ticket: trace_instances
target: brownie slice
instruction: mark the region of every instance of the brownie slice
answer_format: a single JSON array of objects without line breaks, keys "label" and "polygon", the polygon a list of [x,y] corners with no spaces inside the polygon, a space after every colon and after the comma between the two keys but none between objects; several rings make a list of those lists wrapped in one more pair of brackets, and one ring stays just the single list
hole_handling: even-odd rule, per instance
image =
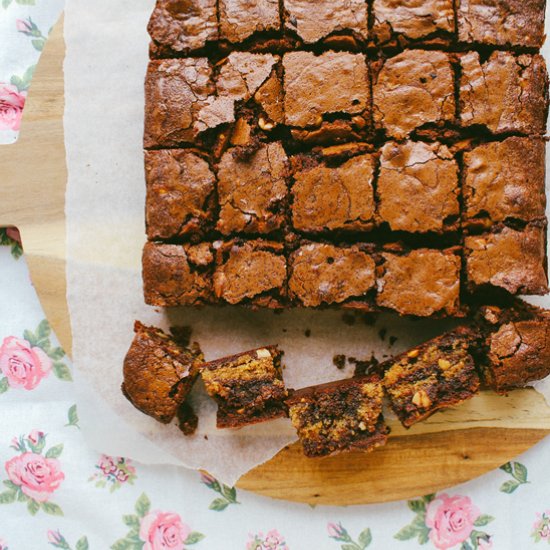
[{"label": "brownie slice", "polygon": [[267,346],[203,364],[201,368],[201,376],[207,392],[218,403],[217,428],[237,428],[281,417],[286,416],[286,407],[284,401],[288,395],[282,378],[281,351],[275,346]]},{"label": "brownie slice", "polygon": [[384,422],[382,414],[382,405],[383,391],[379,376],[375,375],[368,375],[305,388],[296,391],[287,400],[290,418],[303,447],[304,454],[309,457],[319,457],[354,450],[371,451],[386,443],[389,429]]},{"label": "brownie slice", "polygon": [[200,131],[197,127],[198,116],[201,109],[208,105],[208,98],[214,94],[215,88],[212,78],[212,72],[208,59],[203,58],[153,60],[149,62],[145,83],[145,114],[144,147],[148,148],[159,147],[173,147],[185,143],[193,143]]},{"label": "brownie slice", "polygon": [[309,165],[294,158],[292,196],[293,200],[291,207],[293,227],[299,231],[317,233],[329,230],[365,231],[373,228],[375,210],[373,185],[376,163],[373,155],[367,154],[354,157],[337,166],[323,164]]},{"label": "brownie slice", "polygon": [[546,145],[543,139],[515,137],[510,137],[501,142],[491,142],[479,145],[463,155],[463,180],[462,184],[465,222],[468,227],[487,227],[499,222],[518,220],[528,222],[544,219],[546,203],[545,188],[545,161]]},{"label": "brownie slice", "polygon": [[155,43],[176,53],[185,53],[202,48],[210,41],[218,40],[218,28],[216,0],[157,0],[148,25],[148,32]]},{"label": "brownie slice", "polygon": [[163,244],[149,242],[144,245],[142,260],[142,271],[145,302],[150,305],[167,307],[185,305],[200,305],[214,302],[212,275],[214,266],[214,252],[211,244],[203,243],[196,245],[185,245]]},{"label": "brownie slice", "polygon": [[289,174],[288,159],[280,142],[261,144],[256,152],[242,159],[236,150],[230,149],[223,155],[218,168],[218,194],[220,209],[217,229],[225,235],[241,232],[259,234],[269,233],[280,228],[285,220],[285,203],[288,191],[287,180]]},{"label": "brownie slice", "polygon": [[219,8],[220,38],[225,39],[233,43],[241,42],[259,32],[276,30],[280,29],[281,23],[279,9],[279,0],[219,0]]},{"label": "brownie slice", "polygon": [[244,241],[236,239],[220,245],[217,251],[217,264],[214,276],[214,290],[217,297],[230,304],[247,304],[260,307],[279,308],[285,304],[287,273],[286,261],[283,251],[283,245],[279,243],[261,240]]},{"label": "brownie slice", "polygon": [[[137,320],[134,325],[135,336],[124,360],[122,391],[126,397],[137,409],[163,423],[169,423],[178,413],[191,389],[199,373],[199,366],[204,360],[200,347],[195,343],[190,347],[182,347],[172,338],[158,328],[146,326]],[[194,415],[189,405],[184,405],[188,415]]]},{"label": "brownie slice", "polygon": [[503,289],[512,294],[535,294],[542,295],[548,292],[546,248],[546,226],[528,225],[522,230],[518,230],[507,227],[497,228],[492,232],[474,236],[467,236],[464,241],[464,249],[466,260],[466,272],[469,290],[475,290],[486,285]]},{"label": "brownie slice", "polygon": [[480,368],[484,382],[498,393],[505,393],[510,390],[526,386],[530,382],[542,379],[550,375],[550,312],[517,299],[509,306],[500,307],[494,306],[483,306],[478,310],[477,321],[484,338],[483,343],[483,352]]},{"label": "brownie slice", "polygon": [[458,0],[457,7],[458,36],[460,41],[464,42],[495,46],[502,46],[540,48],[545,39],[544,22],[546,0]]},{"label": "brownie slice", "polygon": [[385,370],[383,382],[393,410],[403,425],[408,428],[417,422],[425,419],[438,410],[446,407],[455,406],[472,397],[478,392],[480,384],[470,349],[475,341],[475,332],[465,327],[460,327],[455,330],[433,339],[414,348],[381,365]]},{"label": "brownie slice", "polygon": [[371,308],[371,298],[369,297],[375,286],[375,262],[368,248],[355,245],[344,247],[321,243],[304,243],[289,256],[289,297],[299,305],[307,307],[317,307],[323,305],[341,304],[354,305],[359,308],[363,307],[367,309]]},{"label": "brownie slice", "polygon": [[440,51],[406,50],[401,53],[386,60],[375,72],[373,86],[374,120],[376,125],[384,130],[389,136],[399,139],[404,139],[416,129],[429,124],[442,124],[455,119],[454,75],[449,55]]},{"label": "brownie slice", "polygon": [[354,34],[360,38],[366,39],[368,32],[368,12],[367,3],[363,0],[348,0],[341,2],[335,2],[331,0],[316,0],[314,4],[309,0],[284,0],[285,20],[285,27],[294,32],[307,44],[313,44],[337,31],[344,31],[350,34]]},{"label": "brownie slice", "polygon": [[437,143],[412,142],[407,141],[403,143],[389,142],[381,148],[380,169],[377,183],[378,211],[381,222],[387,222],[391,229],[412,232],[434,232],[439,233],[458,230],[460,209],[459,200],[458,166],[448,148]]},{"label": "brownie slice", "polygon": [[461,259],[454,247],[443,251],[423,248],[400,253],[384,252],[378,283],[377,305],[392,309],[403,315],[411,315],[425,317],[436,314],[453,316],[461,314],[459,297],[460,289],[460,281]]},{"label": "brownie slice", "polygon": [[206,160],[191,150],[181,149],[157,150],[145,151],[145,174],[147,186],[146,209],[146,219],[147,235],[149,239],[170,239],[182,237],[196,237],[206,232],[213,222],[215,203],[214,195],[216,180],[214,173]]},{"label": "brownie slice", "polygon": [[394,42],[398,40],[406,43],[412,41],[425,41],[430,39],[439,38],[450,40],[455,30],[453,0],[420,0],[403,2],[403,0],[374,0],[372,9],[374,22],[372,34],[378,44]]},{"label": "brownie slice", "polygon": [[461,73],[460,80],[460,119],[463,126],[482,125],[495,134],[514,132],[529,135],[544,135],[546,128],[548,109],[548,76],[544,59],[541,55],[517,55],[503,51],[494,51],[486,61],[482,62],[478,52],[469,52],[460,56]]},{"label": "brownie slice", "polygon": [[351,115],[360,115],[368,111],[370,99],[369,81],[367,63],[364,55],[345,52],[326,52],[318,56],[311,52],[300,51],[285,54],[283,58],[285,101],[285,120],[287,125],[299,127],[318,127],[322,125],[324,115],[336,113]]}]

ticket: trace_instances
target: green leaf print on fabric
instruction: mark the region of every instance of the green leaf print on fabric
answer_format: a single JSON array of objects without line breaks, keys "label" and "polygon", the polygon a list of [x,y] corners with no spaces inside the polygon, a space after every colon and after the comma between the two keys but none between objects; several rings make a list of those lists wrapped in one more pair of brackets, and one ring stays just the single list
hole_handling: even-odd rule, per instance
[{"label": "green leaf print on fabric", "polygon": [[11,84],[17,88],[19,92],[25,92],[29,89],[34,72],[36,68],[36,65],[30,65],[27,69],[21,76],[13,75],[10,80]]},{"label": "green leaf print on fabric", "polygon": [[15,260],[20,258],[23,254],[23,250],[20,239],[19,232],[16,228],[10,227],[8,228],[0,228],[0,245],[5,246],[11,247],[11,254]]},{"label": "green leaf print on fabric", "polygon": [[364,529],[358,536],[357,542],[352,539],[347,530],[343,527],[341,523],[327,523],[327,530],[330,538],[334,539],[335,541],[345,543],[340,546],[341,550],[364,550],[372,543],[372,535],[369,528]]},{"label": "green leaf print on fabric", "polygon": [[[64,550],[73,550],[73,549],[66,539],[60,532],[59,530],[55,531],[51,530],[47,532],[47,537],[49,544],[57,548]],[[76,543],[74,550],[89,550],[89,544],[86,536],[82,536]]]},{"label": "green leaf print on fabric", "polygon": [[68,409],[67,415],[68,421],[66,425],[65,423],[65,427],[69,427],[73,426],[79,429],[80,429],[79,422],[79,420],[76,403]]},{"label": "green leaf print on fabric", "polygon": [[220,494],[221,497],[214,499],[209,506],[209,509],[218,512],[225,510],[230,504],[240,504],[237,499],[237,492],[235,488],[222,484],[215,478],[206,472],[201,470],[200,474],[202,483],[212,490]]},{"label": "green leaf print on fabric", "polygon": [[499,490],[504,493],[510,494],[516,491],[521,485],[530,483],[528,480],[528,470],[524,465],[518,462],[509,462],[500,467],[501,470],[511,475],[513,479],[503,482]]}]

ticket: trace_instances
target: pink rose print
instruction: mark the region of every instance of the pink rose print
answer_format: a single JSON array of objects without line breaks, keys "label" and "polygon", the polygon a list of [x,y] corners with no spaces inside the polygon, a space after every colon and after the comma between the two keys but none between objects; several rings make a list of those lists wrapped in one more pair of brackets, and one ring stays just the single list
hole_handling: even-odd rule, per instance
[{"label": "pink rose print", "polygon": [[494,547],[491,540],[479,539],[478,542],[478,550],[490,550]]},{"label": "pink rose print", "polygon": [[96,466],[97,473],[90,477],[89,481],[95,481],[96,487],[106,487],[109,483],[111,492],[119,488],[126,483],[132,484],[137,477],[135,468],[132,464],[131,460],[120,457],[113,457],[102,454]]},{"label": "pink rose print", "polygon": [[191,528],[183,522],[178,514],[167,512],[154,511],[147,514],[143,519],[140,526],[139,536],[145,543],[143,550],[162,550],[166,549],[177,550],[183,550],[185,542],[191,532]]},{"label": "pink rose print", "polygon": [[265,536],[262,532],[255,534],[249,534],[249,540],[246,547],[246,550],[289,550],[284,538],[277,530],[273,529],[268,532]]},{"label": "pink rose print", "polygon": [[11,239],[21,245],[22,242],[19,230],[15,227],[6,227],[6,235]]},{"label": "pink rose print", "polygon": [[33,29],[31,21],[26,21],[21,19],[17,19],[16,22],[16,27],[17,31],[22,32],[24,33],[29,32]]},{"label": "pink rose print", "polygon": [[43,440],[45,436],[44,432],[35,429],[31,431],[27,438],[32,444],[36,446],[38,444]]},{"label": "pink rose print", "polygon": [[47,377],[52,368],[52,361],[44,351],[38,347],[32,347],[27,340],[21,339],[14,336],[9,336],[4,339],[0,350],[0,369],[7,380],[10,387],[15,388],[22,388],[26,390],[32,390],[37,386],[43,378]]},{"label": "pink rose print", "polygon": [[0,550],[9,550],[7,545],[2,538],[1,540],[0,538]]},{"label": "pink rose print", "polygon": [[107,475],[116,472],[117,468],[114,458],[106,455],[102,455],[99,461],[98,466],[103,472],[103,473]]},{"label": "pink rose print", "polygon": [[545,512],[541,513],[537,513],[537,519],[533,525],[533,530],[531,536],[536,543],[544,541],[550,544],[550,510],[546,510]]},{"label": "pink rose print", "polygon": [[431,529],[430,534],[430,539],[436,548],[445,550],[465,541],[469,536],[473,529],[475,520],[480,516],[480,511],[471,501],[469,497],[465,496],[457,496],[449,497],[447,494],[443,493],[430,502],[427,508],[426,519],[426,526]]},{"label": "pink rose print", "polygon": [[19,131],[23,109],[27,93],[24,91],[20,92],[15,86],[5,83],[0,83],[0,130],[10,130]]},{"label": "pink rose print", "polygon": [[22,492],[36,502],[46,502],[59,487],[65,476],[61,470],[59,461],[54,458],[46,458],[42,455],[29,452],[26,452],[18,456],[14,457],[6,462],[5,467],[6,471],[11,482],[17,486],[21,487]]},{"label": "pink rose print", "polygon": [[47,533],[47,538],[49,543],[56,546],[60,544],[64,539],[59,530],[56,531],[50,530]]}]

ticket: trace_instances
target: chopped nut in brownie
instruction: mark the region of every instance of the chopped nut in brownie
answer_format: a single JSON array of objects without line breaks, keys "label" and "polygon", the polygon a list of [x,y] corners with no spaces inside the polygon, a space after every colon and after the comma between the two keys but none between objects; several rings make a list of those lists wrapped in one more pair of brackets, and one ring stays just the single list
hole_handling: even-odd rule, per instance
[{"label": "chopped nut in brownie", "polygon": [[528,225],[522,230],[518,230],[508,227],[504,227],[496,231],[479,235],[466,237],[464,241],[467,279],[470,290],[474,290],[479,287],[485,285],[501,288],[512,294],[545,294],[549,291],[546,268],[546,226],[541,227],[534,225]]},{"label": "chopped nut in brownie", "polygon": [[352,450],[370,451],[385,444],[389,430],[383,421],[382,410],[383,389],[378,376],[370,375],[365,377],[353,378],[297,390],[287,401],[290,418],[297,432],[306,457],[319,457]]},{"label": "chopped nut in brownie", "polygon": [[460,327],[454,331],[446,333],[414,348],[381,365],[385,370],[383,382],[394,412],[405,427],[409,427],[415,423],[428,417],[439,409],[457,405],[474,396],[478,391],[480,383],[470,350],[475,339],[475,333],[468,328]]},{"label": "chopped nut in brownie", "polygon": [[[191,389],[199,373],[199,366],[203,361],[203,355],[197,343],[188,348],[182,347],[160,329],[146,326],[136,320],[134,327],[135,337],[124,359],[122,391],[129,401],[139,410],[163,423],[169,423],[178,413]],[[185,409],[194,415],[187,405]]]},{"label": "chopped nut in brownie", "polygon": [[509,219],[527,222],[544,219],[546,202],[545,189],[545,156],[546,144],[542,139],[523,137],[511,137],[501,141],[485,143],[464,154],[463,182],[464,216],[467,225],[471,227],[487,227],[497,222],[503,222]]},{"label": "chopped nut in brownie", "polygon": [[280,417],[286,416],[286,407],[284,401],[288,395],[282,379],[281,352],[276,346],[267,346],[203,364],[201,368],[201,375],[207,392],[218,403],[217,422],[217,428],[236,428]]},{"label": "chopped nut in brownie", "polygon": [[397,311],[403,315],[430,316],[436,314],[457,315],[460,311],[459,300],[461,260],[453,248],[441,251],[432,249],[417,249],[403,254],[383,253],[384,262],[382,266],[383,272],[378,282],[377,304]]},{"label": "chopped nut in brownie", "polygon": [[281,25],[278,0],[219,0],[220,37],[234,43],[243,41],[251,36],[255,33],[259,32],[279,29]]},{"label": "chopped nut in brownie", "polygon": [[219,249],[217,255],[217,265],[214,277],[214,288],[217,297],[230,304],[251,304],[256,306],[276,308],[282,307],[286,294],[287,269],[282,244],[274,242],[258,240],[252,241],[244,241],[236,240],[223,244]]},{"label": "chopped nut in brownie", "polygon": [[403,143],[391,142],[386,143],[381,150],[380,171],[377,183],[377,193],[379,201],[378,212],[381,221],[387,222],[392,230],[399,230],[411,232],[436,232],[453,231],[458,229],[460,209],[459,201],[458,166],[447,147],[436,143],[413,142],[408,141]]},{"label": "chopped nut in brownie", "polygon": [[510,132],[516,132],[528,135],[541,135],[545,133],[548,110],[548,76],[544,60],[541,55],[517,55],[503,51],[494,51],[485,63],[481,61],[478,52],[468,52],[460,57],[461,70],[460,85],[460,119],[463,126],[482,125],[495,134]]},{"label": "chopped nut in brownie", "polygon": [[330,230],[370,230],[374,224],[374,198],[373,185],[375,166],[373,156],[368,154],[351,158],[339,166],[329,167],[324,164],[293,170],[294,184],[292,188],[293,202],[291,208],[294,228],[300,231],[315,233]]},{"label": "chopped nut in brownie", "polygon": [[455,114],[454,75],[448,54],[440,51],[406,50],[396,56],[387,59],[374,77],[373,88],[374,118],[376,124],[387,132],[389,136],[399,139],[405,138],[416,129],[428,124],[436,124],[454,120]]}]

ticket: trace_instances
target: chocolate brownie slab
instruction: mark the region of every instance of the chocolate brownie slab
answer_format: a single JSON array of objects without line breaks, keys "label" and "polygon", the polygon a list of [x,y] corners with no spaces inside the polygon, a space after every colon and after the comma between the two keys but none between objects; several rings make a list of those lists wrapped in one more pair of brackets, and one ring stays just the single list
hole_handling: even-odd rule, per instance
[{"label": "chocolate brownie slab", "polygon": [[267,346],[203,364],[200,368],[201,376],[207,392],[218,403],[217,428],[237,428],[286,416],[286,407],[284,402],[288,394],[282,378],[281,351],[275,346]]},{"label": "chocolate brownie slab", "polygon": [[232,43],[236,43],[241,42],[258,32],[267,31],[278,30],[281,25],[278,0],[218,0],[219,6],[220,38],[225,39]]}]

